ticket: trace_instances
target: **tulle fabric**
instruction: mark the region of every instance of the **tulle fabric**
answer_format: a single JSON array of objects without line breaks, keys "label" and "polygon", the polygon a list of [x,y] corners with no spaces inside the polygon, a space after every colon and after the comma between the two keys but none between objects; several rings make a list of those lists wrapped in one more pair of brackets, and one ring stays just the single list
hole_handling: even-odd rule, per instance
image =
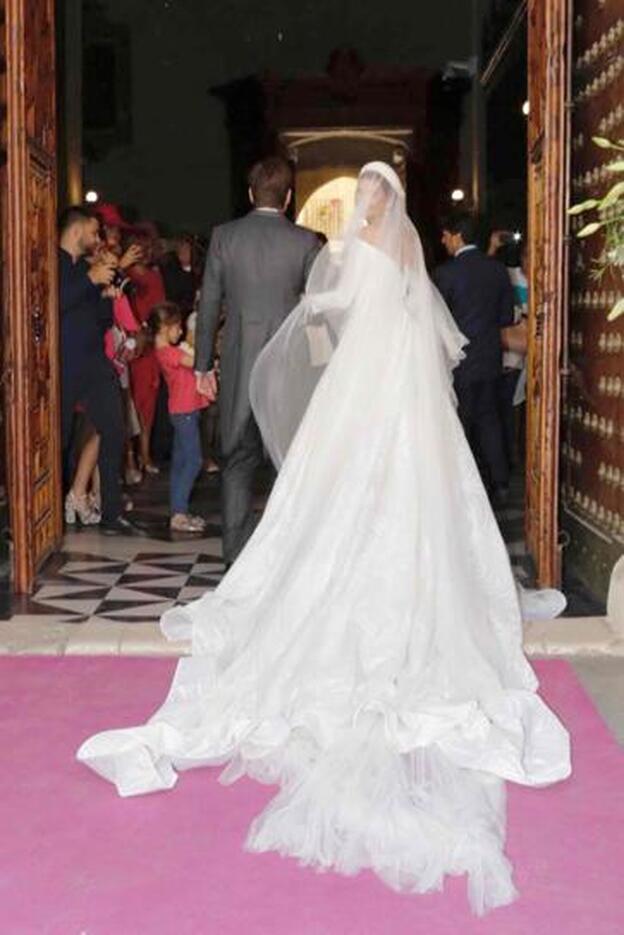
[{"label": "tulle fabric", "polygon": [[443,299],[427,275],[420,237],[406,212],[404,192],[396,173],[384,162],[372,162],[363,167],[359,177],[355,209],[340,242],[329,242],[320,253],[312,269],[304,296],[258,359],[251,376],[250,387],[251,404],[266,447],[276,467],[280,467],[306,412],[314,391],[336,351],[355,307],[354,299],[361,286],[361,277],[367,273],[361,269],[362,243],[373,243],[380,256],[392,261],[397,277],[398,291],[413,314],[418,316],[421,340],[427,347],[427,373],[421,376],[434,396],[449,389],[452,370],[462,358],[466,339],[459,330]]},{"label": "tulle fabric", "polygon": [[246,847],[258,851],[273,850],[318,868],[353,873],[369,867],[396,890],[421,893],[441,888],[446,874],[467,874],[470,903],[477,914],[515,898],[510,864],[505,854],[505,780],[540,786],[565,778],[570,770],[568,733],[537,694],[537,679],[522,653],[520,606],[506,551],[455,411],[442,337],[431,314],[420,314],[420,292],[406,289],[405,271],[392,257],[358,237],[337,280],[349,299],[339,336],[292,438],[281,435],[284,460],[264,516],[248,545],[216,591],[164,615],[161,628],[170,639],[191,639],[192,655],[180,661],[166,702],[144,726],[101,733],[84,742],[77,756],[126,796],[172,788],[181,770],[208,765],[223,765],[222,782],[246,775],[279,786],[279,792],[250,828]]}]

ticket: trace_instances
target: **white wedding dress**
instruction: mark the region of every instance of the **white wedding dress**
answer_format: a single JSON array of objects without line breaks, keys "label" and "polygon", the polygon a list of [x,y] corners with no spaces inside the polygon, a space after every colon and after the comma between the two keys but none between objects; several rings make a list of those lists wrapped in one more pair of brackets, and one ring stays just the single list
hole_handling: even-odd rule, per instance
[{"label": "white wedding dress", "polygon": [[[281,786],[274,799],[251,826],[246,847],[295,857],[305,863],[350,874],[369,867],[394,889],[419,893],[440,888],[445,874],[467,874],[471,904],[477,913],[514,899],[510,865],[503,852],[505,832],[504,780],[540,786],[566,777],[570,772],[568,734],[537,694],[537,680],[523,654],[518,596],[503,541],[456,414],[443,354],[456,361],[461,343],[447,318],[434,319],[441,300],[418,265],[401,264],[393,253],[354,235],[334,290],[309,294],[261,359],[253,388],[255,409],[276,462],[284,461],[262,520],[243,553],[215,592],[166,614],[161,624],[169,638],[192,640],[192,655],[180,661],[167,700],[145,725],[98,734],[84,743],[77,756],[127,796],[171,788],[183,769],[227,763],[221,780],[229,783],[244,774]],[[286,398],[271,410],[271,395],[286,379],[277,364],[296,327],[298,336],[327,325],[333,353],[308,386],[300,425]],[[374,179],[406,223],[399,184],[391,170],[366,167]]]}]

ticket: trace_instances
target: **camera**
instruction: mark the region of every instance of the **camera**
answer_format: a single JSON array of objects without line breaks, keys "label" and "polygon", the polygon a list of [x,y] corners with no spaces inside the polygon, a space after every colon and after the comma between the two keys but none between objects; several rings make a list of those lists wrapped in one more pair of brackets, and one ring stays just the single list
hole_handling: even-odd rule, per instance
[{"label": "camera", "polygon": [[128,276],[120,268],[115,271],[111,285],[116,289],[120,290],[123,294],[129,297],[135,294],[136,290],[136,286]]},{"label": "camera", "polygon": [[522,234],[518,231],[510,231],[506,230],[500,232],[499,235],[501,244],[504,245],[519,244],[522,239]]}]

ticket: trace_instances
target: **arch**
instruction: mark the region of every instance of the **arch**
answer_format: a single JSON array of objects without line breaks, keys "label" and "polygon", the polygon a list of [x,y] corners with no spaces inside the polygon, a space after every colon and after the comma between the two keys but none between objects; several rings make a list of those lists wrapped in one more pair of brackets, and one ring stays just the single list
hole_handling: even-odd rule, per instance
[{"label": "arch", "polygon": [[354,205],[357,177],[355,173],[338,175],[319,185],[309,194],[297,216],[297,223],[323,233],[330,240],[335,240],[340,236],[346,220],[351,213]]}]

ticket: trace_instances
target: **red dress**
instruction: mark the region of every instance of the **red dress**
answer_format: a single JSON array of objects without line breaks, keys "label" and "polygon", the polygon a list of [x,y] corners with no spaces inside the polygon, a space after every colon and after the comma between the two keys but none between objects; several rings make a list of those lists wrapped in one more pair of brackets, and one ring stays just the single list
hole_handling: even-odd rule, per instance
[{"label": "red dress", "polygon": [[[153,350],[149,350],[133,361],[130,366],[133,400],[144,430],[150,431],[153,425],[160,381],[160,370]],[[148,318],[154,306],[165,301],[164,285],[160,271],[155,267],[142,268],[132,267],[127,274],[136,287],[132,302],[135,314],[139,322],[144,323]]]}]

